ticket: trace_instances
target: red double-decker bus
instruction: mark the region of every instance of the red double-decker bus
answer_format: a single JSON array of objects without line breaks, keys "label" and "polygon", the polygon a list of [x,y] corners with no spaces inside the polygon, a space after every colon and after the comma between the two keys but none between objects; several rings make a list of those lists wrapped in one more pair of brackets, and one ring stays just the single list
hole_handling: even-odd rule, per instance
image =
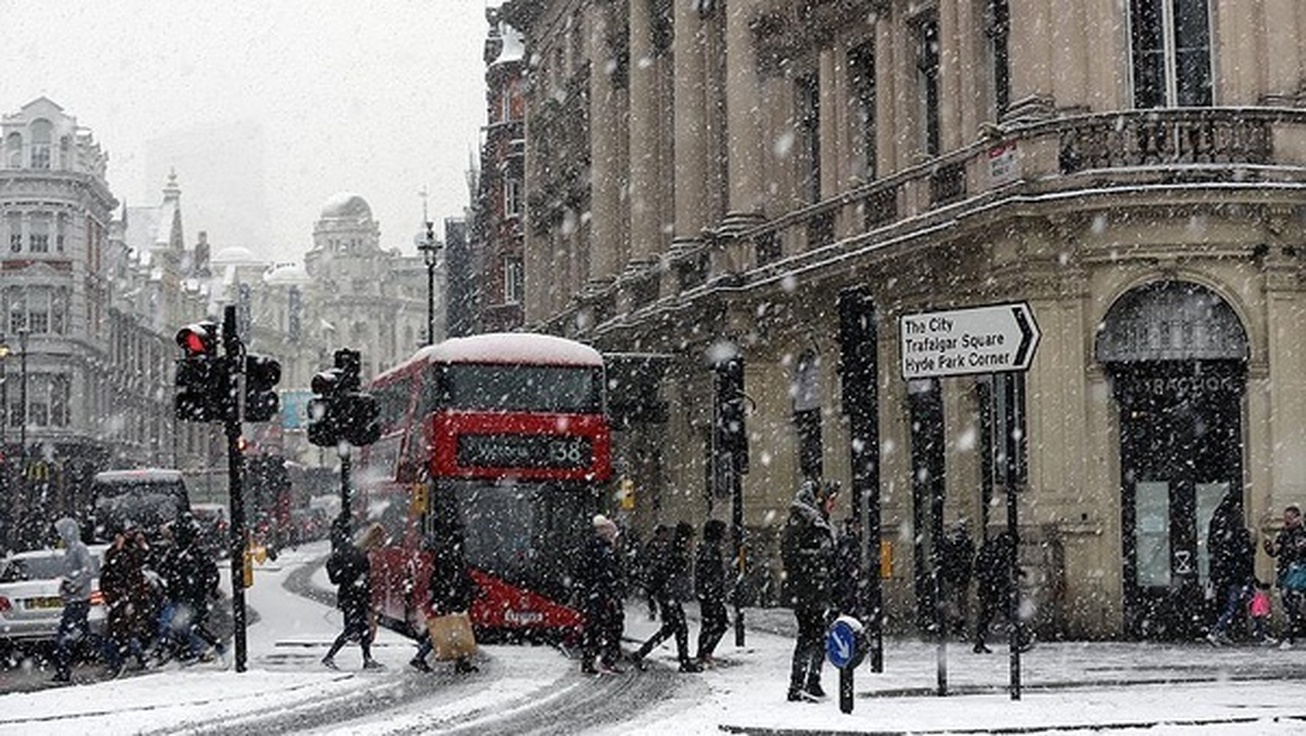
[{"label": "red double-decker bus", "polygon": [[372,554],[376,602],[384,624],[411,634],[425,626],[431,536],[453,523],[461,527],[467,560],[479,591],[470,614],[482,636],[573,633],[583,620],[568,597],[569,580],[599,501],[600,488],[611,474],[611,435],[604,409],[604,372],[602,356],[592,348],[567,339],[541,334],[499,333],[452,339],[420,350],[407,361],[377,376],[367,388],[379,401],[383,429],[381,438],[361,455],[357,483],[367,516],[381,521],[388,531],[388,545]]}]

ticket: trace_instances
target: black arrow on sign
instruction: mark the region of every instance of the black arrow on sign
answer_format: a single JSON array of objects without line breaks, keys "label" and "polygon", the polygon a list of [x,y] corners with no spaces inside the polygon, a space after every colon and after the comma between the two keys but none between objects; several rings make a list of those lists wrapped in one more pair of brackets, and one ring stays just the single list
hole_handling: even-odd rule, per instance
[{"label": "black arrow on sign", "polygon": [[1014,359],[1014,365],[1019,366],[1023,365],[1026,359],[1028,353],[1032,346],[1034,333],[1030,325],[1024,308],[1017,306],[1012,308],[1015,320],[1022,334],[1021,342],[1016,352]]}]

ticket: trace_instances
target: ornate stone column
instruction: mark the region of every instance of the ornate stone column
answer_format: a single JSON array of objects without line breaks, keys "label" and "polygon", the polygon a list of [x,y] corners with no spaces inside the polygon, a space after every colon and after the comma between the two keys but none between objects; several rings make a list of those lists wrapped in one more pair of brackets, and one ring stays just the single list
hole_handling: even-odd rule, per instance
[{"label": "ornate stone column", "polygon": [[588,50],[590,65],[589,91],[591,168],[590,173],[591,210],[590,232],[587,244],[589,267],[584,288],[586,292],[599,291],[614,280],[624,261],[622,257],[621,173],[625,163],[621,158],[622,147],[617,137],[619,127],[620,99],[613,79],[616,51],[610,44],[613,20],[609,3],[596,3],[590,7]]},{"label": "ornate stone column", "polygon": [[726,84],[728,183],[728,209],[722,228],[729,232],[736,232],[763,219],[763,191],[760,134],[758,123],[761,100],[756,51],[750,21],[754,3],[735,0],[726,6]]},{"label": "ornate stone column", "polygon": [[658,186],[660,170],[660,144],[662,136],[659,124],[659,98],[657,92],[657,78],[659,66],[652,38],[653,24],[648,0],[630,0],[629,9],[629,158],[630,168],[629,196],[630,250],[626,271],[639,270],[657,257],[662,237],[658,214]]},{"label": "ornate stone column", "polygon": [[676,2],[675,6],[674,75],[674,243],[690,245],[699,241],[701,231],[707,224],[707,162],[708,158],[706,48],[706,24],[691,2]]},{"label": "ornate stone column", "polygon": [[1053,90],[1051,49],[1047,40],[1055,36],[1050,13],[1050,3],[1045,0],[1009,0],[1009,16],[1012,20],[1010,28],[1009,47],[1011,95],[1011,105],[1003,120],[1011,120],[1049,117],[1056,111]]}]

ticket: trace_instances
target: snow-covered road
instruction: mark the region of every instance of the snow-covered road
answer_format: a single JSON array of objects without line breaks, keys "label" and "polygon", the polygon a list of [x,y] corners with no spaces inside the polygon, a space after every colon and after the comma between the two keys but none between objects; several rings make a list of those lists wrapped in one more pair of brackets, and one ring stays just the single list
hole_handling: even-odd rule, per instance
[{"label": "snow-covered road", "polygon": [[[246,597],[259,616],[249,629],[248,672],[238,673],[215,664],[152,672],[116,680],[0,695],[0,734],[247,734],[284,733],[393,735],[438,733],[667,735],[723,733],[1061,733],[1091,729],[1098,733],[1199,734],[1306,734],[1306,708],[1300,683],[1306,676],[1306,651],[1109,642],[1041,644],[1024,658],[1025,695],[1017,702],[1006,694],[1007,661],[1003,647],[990,655],[974,655],[961,645],[948,648],[949,696],[935,696],[937,651],[933,643],[907,639],[886,640],[885,673],[858,669],[854,713],[842,714],[834,700],[813,704],[785,702],[792,638],[786,631],[793,617],[784,611],[750,611],[746,647],[735,647],[729,634],[718,651],[723,666],[698,674],[676,674],[671,643],[654,651],[651,671],[599,677],[582,676],[576,663],[549,646],[485,646],[475,674],[457,677],[446,664],[430,675],[410,670],[413,642],[382,629],[374,652],[386,670],[362,673],[357,649],[346,648],[336,658],[343,671],[325,670],[318,661],[339,629],[339,613],[323,603],[296,595],[283,586],[293,571],[309,566],[312,586],[330,588],[318,566],[326,547],[308,546],[260,567]],[[639,641],[657,629],[640,605],[628,607],[627,637]],[[834,692],[838,674],[826,666],[826,690]]]}]

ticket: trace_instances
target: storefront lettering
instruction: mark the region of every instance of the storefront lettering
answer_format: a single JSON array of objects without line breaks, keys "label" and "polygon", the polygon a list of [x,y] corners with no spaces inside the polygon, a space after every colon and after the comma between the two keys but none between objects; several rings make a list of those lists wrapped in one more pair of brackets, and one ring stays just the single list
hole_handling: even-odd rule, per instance
[{"label": "storefront lettering", "polygon": [[1234,376],[1181,376],[1141,379],[1142,392],[1156,396],[1181,396],[1197,394],[1238,391],[1241,387],[1241,382]]}]

